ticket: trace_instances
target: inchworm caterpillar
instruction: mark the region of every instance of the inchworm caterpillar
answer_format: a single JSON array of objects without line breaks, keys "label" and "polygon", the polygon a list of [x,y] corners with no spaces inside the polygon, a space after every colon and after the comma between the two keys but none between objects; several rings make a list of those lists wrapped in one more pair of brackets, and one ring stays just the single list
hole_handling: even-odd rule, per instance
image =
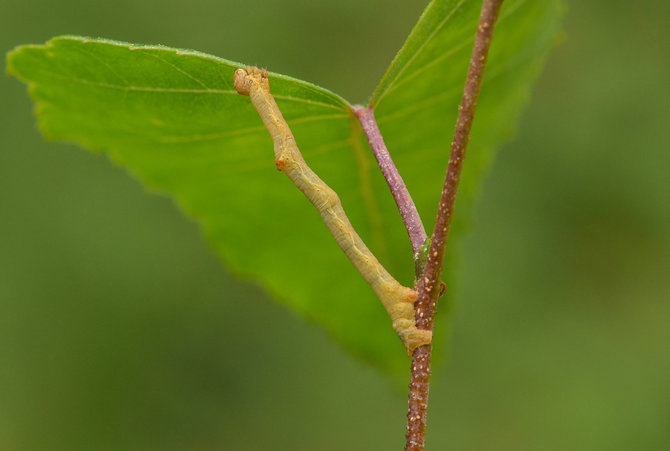
[{"label": "inchworm caterpillar", "polygon": [[419,346],[431,343],[432,331],[416,329],[414,303],[417,295],[416,291],[402,285],[393,278],[366,246],[354,229],[347,217],[337,194],[311,170],[302,157],[291,131],[271,94],[267,72],[248,68],[235,70],[234,85],[239,94],[248,95],[270,134],[274,144],[275,162],[278,169],[286,174],[315,207],[338,244],[379,298],[393,321],[393,328],[401,339],[409,355]]}]

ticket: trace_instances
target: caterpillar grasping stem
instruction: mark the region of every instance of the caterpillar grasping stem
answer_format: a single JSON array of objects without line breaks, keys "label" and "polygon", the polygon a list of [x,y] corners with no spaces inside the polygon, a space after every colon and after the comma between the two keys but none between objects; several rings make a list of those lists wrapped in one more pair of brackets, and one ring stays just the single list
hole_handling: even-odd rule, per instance
[{"label": "caterpillar grasping stem", "polygon": [[402,285],[393,278],[367,247],[354,229],[344,211],[338,195],[310,169],[302,157],[289,126],[284,119],[271,93],[267,72],[248,68],[236,70],[234,76],[234,87],[241,95],[248,95],[270,134],[274,144],[275,162],[278,169],[286,174],[289,178],[316,208],[337,243],[379,298],[393,321],[393,328],[401,339],[409,355],[419,346],[430,343],[432,338],[432,331],[416,329],[414,303],[417,294],[415,290]]}]

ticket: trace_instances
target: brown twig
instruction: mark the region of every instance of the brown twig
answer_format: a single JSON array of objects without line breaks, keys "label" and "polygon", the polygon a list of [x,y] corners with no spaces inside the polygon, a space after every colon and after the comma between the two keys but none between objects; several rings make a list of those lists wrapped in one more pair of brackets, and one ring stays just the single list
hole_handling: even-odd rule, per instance
[{"label": "brown twig", "polygon": [[[451,149],[451,153],[434,228],[431,245],[425,270],[417,283],[418,297],[415,305],[417,328],[432,331],[442,270],[442,263],[445,250],[464,158],[474,117],[481,84],[495,25],[503,0],[484,0],[458,117]],[[431,360],[431,345],[424,345],[414,351],[412,359],[407,431],[406,436],[406,451],[417,451],[424,450]]]},{"label": "brown twig", "polygon": [[372,108],[360,106],[355,106],[354,111],[359,120],[368,140],[374,155],[390,189],[407,230],[415,258],[417,257],[421,246],[427,238],[425,230],[415,205],[390,155],[377,125]]}]

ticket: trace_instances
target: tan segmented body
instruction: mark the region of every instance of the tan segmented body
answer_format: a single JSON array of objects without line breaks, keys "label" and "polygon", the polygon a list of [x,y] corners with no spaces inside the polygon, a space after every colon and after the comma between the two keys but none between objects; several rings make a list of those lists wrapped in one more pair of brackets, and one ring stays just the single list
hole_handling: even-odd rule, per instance
[{"label": "tan segmented body", "polygon": [[279,170],[285,173],[315,207],[338,244],[366,281],[373,289],[385,307],[393,322],[393,327],[403,342],[409,355],[417,347],[431,342],[432,335],[430,331],[416,329],[414,303],[417,294],[415,290],[402,285],[391,276],[366,246],[354,229],[347,217],[337,194],[311,170],[302,157],[291,131],[271,94],[267,72],[255,69],[239,69],[235,71],[235,88],[240,94],[249,95],[253,104],[269,132],[274,144],[275,162]]}]

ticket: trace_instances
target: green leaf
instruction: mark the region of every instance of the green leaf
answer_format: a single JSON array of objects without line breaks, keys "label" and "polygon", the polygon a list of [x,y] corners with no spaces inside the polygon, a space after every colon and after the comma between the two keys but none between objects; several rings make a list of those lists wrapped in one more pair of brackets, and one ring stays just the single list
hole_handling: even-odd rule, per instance
[{"label": "green leaf", "polygon": [[[443,182],[447,159],[474,40],[474,33],[481,9],[481,1],[460,0],[432,1],[379,84],[371,100],[382,135],[415,201],[426,226],[430,228],[434,220]],[[531,85],[538,75],[548,52],[556,42],[562,7],[560,1],[506,0],[502,7],[490,52],[461,182],[451,237],[452,242],[470,216],[468,212],[480,181],[482,172],[490,163],[493,148],[511,136],[523,107],[528,99]]]},{"label": "green leaf", "polygon": [[[172,196],[184,212],[197,221],[225,263],[240,275],[258,281],[278,299],[326,327],[352,351],[393,372],[406,370],[407,358],[380,303],[335,244],[313,207],[274,166],[271,140],[247,97],[237,95],[232,86],[234,70],[242,65],[198,52],[68,36],[53,39],[44,45],[19,47],[8,55],[8,72],[29,83],[41,129],[48,138],[75,142],[95,151],[103,151],[153,190]],[[432,1],[377,89],[372,101],[385,140],[429,228],[433,220],[446,166],[450,141],[481,3],[473,0]],[[278,74],[270,74],[272,91],[308,163],[340,196],[353,225],[390,271],[407,286],[413,281],[413,258],[403,225],[347,101],[323,88]],[[487,165],[491,149],[510,133],[557,30],[559,11],[558,1],[508,0],[503,8],[483,88],[456,218],[464,218],[480,171]],[[253,320],[241,320],[254,327]]]}]

